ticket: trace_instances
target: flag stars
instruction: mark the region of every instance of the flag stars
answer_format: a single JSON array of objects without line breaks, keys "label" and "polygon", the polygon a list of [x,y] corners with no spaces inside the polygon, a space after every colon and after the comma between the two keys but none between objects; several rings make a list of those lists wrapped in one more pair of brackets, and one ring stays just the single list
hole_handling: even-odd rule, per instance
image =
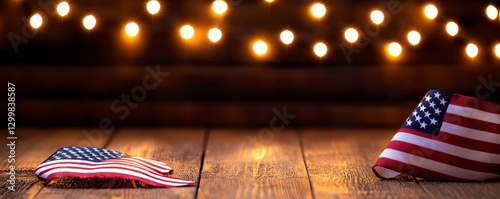
[{"label": "flag stars", "polygon": [[444,99],[439,99],[440,101],[440,105],[442,105],[446,106],[447,101],[443,98]]},{"label": "flag stars", "polygon": [[428,124],[424,122],[419,122],[420,124],[420,128],[421,128],[425,129]]},{"label": "flag stars", "polygon": [[435,108],[436,103],[435,105],[435,103],[431,101],[429,105],[430,107]]},{"label": "flag stars", "polygon": [[435,92],[437,93],[434,93],[434,97],[439,99],[441,95],[439,92]]},{"label": "flag stars", "polygon": [[416,109],[413,113],[413,116],[417,116],[417,112]]},{"label": "flag stars", "polygon": [[415,121],[421,122],[420,121],[422,118],[418,115],[416,116],[415,117]]},{"label": "flag stars", "polygon": [[422,105],[421,107],[420,105],[420,111],[424,111],[427,107],[424,106],[426,105]]},{"label": "flag stars", "polygon": [[411,126],[413,122],[412,123],[411,119],[408,119],[406,122],[407,127],[408,126]]},{"label": "flag stars", "polygon": [[424,112],[425,116],[423,116],[429,118],[431,114],[429,111]]},{"label": "flag stars", "polygon": [[436,125],[437,122],[438,121],[433,118],[430,118],[430,124],[435,125]]},{"label": "flag stars", "polygon": [[438,115],[440,115],[441,111],[442,112],[439,108],[435,108],[437,109],[434,109],[434,113]]},{"label": "flag stars", "polygon": [[431,99],[431,97],[427,95],[426,97],[425,95],[425,101],[429,102]]}]

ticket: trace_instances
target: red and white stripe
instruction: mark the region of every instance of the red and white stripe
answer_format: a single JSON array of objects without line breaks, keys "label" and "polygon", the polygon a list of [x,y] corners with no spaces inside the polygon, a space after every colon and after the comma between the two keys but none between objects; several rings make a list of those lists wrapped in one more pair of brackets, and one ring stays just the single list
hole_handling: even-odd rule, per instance
[{"label": "red and white stripe", "polygon": [[493,179],[500,179],[500,106],[487,102],[481,102],[475,99],[459,95],[453,95],[448,108],[438,136],[434,136],[426,133],[404,128],[400,129],[380,156],[373,169],[376,175],[384,179],[403,177],[409,175],[430,179],[443,180],[472,180],[481,181]]}]

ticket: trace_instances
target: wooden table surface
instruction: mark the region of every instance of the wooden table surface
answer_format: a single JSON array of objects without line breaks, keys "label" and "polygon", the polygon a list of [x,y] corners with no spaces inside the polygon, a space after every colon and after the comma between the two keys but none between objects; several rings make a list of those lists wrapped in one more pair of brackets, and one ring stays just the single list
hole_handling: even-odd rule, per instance
[{"label": "wooden table surface", "polygon": [[[178,128],[128,128],[120,129],[111,134],[95,135],[91,140],[81,132],[81,128],[61,128],[57,129],[18,129],[18,139],[16,143],[17,181],[16,192],[12,192],[7,189],[7,159],[1,159],[0,164],[2,171],[0,175],[0,198],[191,198],[500,198],[500,182],[435,182],[411,179],[386,181],[378,179],[371,171],[371,167],[394,134],[396,129],[287,129],[276,132],[245,128],[216,128],[212,129]],[[95,146],[116,150],[129,154],[158,159],[165,162],[174,169],[176,177],[197,181],[197,186],[165,189],[161,188],[120,188],[124,185],[103,183],[101,188],[60,188],[71,187],[71,182],[45,182],[38,179],[33,172],[37,165],[62,146],[85,145],[93,142]],[[0,157],[7,157],[9,151],[1,150]]]}]

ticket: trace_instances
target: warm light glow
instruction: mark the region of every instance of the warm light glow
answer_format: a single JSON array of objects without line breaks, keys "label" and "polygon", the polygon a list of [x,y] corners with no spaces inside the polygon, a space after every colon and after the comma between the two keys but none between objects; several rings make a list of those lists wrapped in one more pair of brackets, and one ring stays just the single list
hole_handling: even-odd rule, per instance
[{"label": "warm light glow", "polygon": [[458,25],[454,22],[449,22],[448,24],[447,22],[446,29],[447,33],[452,36],[458,35],[457,34],[459,30],[459,29]]},{"label": "warm light glow", "polygon": [[370,17],[373,23],[378,25],[382,23],[383,22],[385,17],[384,16],[383,12],[382,12],[378,10],[374,10],[373,12],[372,10]]},{"label": "warm light glow", "polygon": [[155,0],[152,0],[147,3],[146,7],[149,13],[153,15],[158,13],[160,9],[160,7],[161,7],[159,2]]},{"label": "warm light glow", "polygon": [[396,42],[393,42],[389,44],[387,48],[387,52],[388,52],[390,56],[395,57],[396,57],[400,56],[402,52],[402,48],[400,44]]},{"label": "warm light glow", "polygon": [[93,15],[90,15],[86,16],[83,20],[83,24],[86,29],[90,30],[94,28],[96,24],[96,19]]},{"label": "warm light glow", "polygon": [[314,52],[316,55],[317,56],[321,58],[321,57],[325,56],[328,50],[327,46],[324,43],[320,42],[316,44],[315,43],[314,49],[313,47]]},{"label": "warm light glow", "polygon": [[213,28],[209,30],[208,35],[209,40],[214,43],[218,42],[222,37],[222,32],[217,28]]},{"label": "warm light glow", "polygon": [[413,30],[414,31],[410,31],[407,36],[408,40],[409,43],[415,46],[415,45],[419,44],[420,40],[421,40],[421,36],[420,35],[417,31]]},{"label": "warm light glow", "polygon": [[427,18],[431,19],[431,20],[436,18],[438,14],[438,10],[437,7],[432,4],[430,4],[425,7],[424,12]]},{"label": "warm light glow", "polygon": [[125,28],[125,31],[128,36],[133,37],[137,36],[137,35],[139,32],[139,27],[135,22],[131,22],[127,24]]},{"label": "warm light glow", "polygon": [[184,25],[186,26],[183,26],[180,30],[181,37],[187,40],[191,39],[191,37],[192,39],[195,33],[195,31],[193,27],[189,25]]},{"label": "warm light glow", "polygon": [[478,55],[479,51],[478,47],[475,44],[471,43],[467,45],[466,50],[467,55],[471,58],[475,58]]},{"label": "warm light glow", "polygon": [[227,3],[225,1],[221,0],[217,0],[213,2],[212,7],[213,11],[217,14],[221,14],[225,13],[228,7]]},{"label": "warm light glow", "polygon": [[253,49],[256,54],[260,56],[265,54],[268,50],[268,48],[267,44],[263,41],[259,40],[260,41],[255,42],[253,46]]},{"label": "warm light glow", "polygon": [[264,0],[269,3],[270,3],[274,1],[275,0]]},{"label": "warm light glow", "polygon": [[33,28],[37,29],[42,25],[43,21],[43,20],[40,14],[34,14],[30,19],[30,24]]},{"label": "warm light glow", "polygon": [[344,34],[345,38],[348,42],[353,43],[357,41],[359,36],[358,32],[354,28],[350,28],[346,30]]},{"label": "warm light glow", "polygon": [[499,12],[495,6],[491,5],[487,6],[486,10],[486,14],[489,19],[494,20],[498,17]]},{"label": "warm light glow", "polygon": [[323,4],[319,3],[314,4],[311,8],[311,13],[314,17],[319,19],[320,18],[324,17],[324,16],[326,13],[326,8]]},{"label": "warm light glow", "polygon": [[62,2],[60,3],[59,3],[56,9],[58,14],[61,16],[65,16],[69,13],[70,9],[70,7],[68,3],[66,2]]},{"label": "warm light glow", "polygon": [[280,35],[280,38],[283,43],[287,45],[292,43],[294,39],[294,35],[291,31],[287,30],[283,31]]},{"label": "warm light glow", "polygon": [[499,43],[495,45],[494,52],[497,58],[500,58],[500,43]]}]

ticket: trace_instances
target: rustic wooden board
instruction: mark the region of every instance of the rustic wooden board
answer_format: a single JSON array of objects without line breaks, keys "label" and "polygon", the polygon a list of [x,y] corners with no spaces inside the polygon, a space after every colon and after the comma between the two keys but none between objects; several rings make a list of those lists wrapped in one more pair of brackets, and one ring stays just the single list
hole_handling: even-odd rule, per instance
[{"label": "rustic wooden board", "polygon": [[198,198],[308,198],[312,198],[308,177],[302,156],[298,138],[296,133],[290,130],[282,132],[270,133],[259,133],[259,129],[252,130],[230,129],[218,129],[210,132],[204,160],[203,169],[198,191]]},{"label": "rustic wooden board", "polygon": [[[109,134],[102,134],[102,137],[96,136],[94,137],[94,141],[89,141],[89,137],[80,132],[85,129],[50,128],[50,129],[17,129],[16,154],[16,165],[17,177],[16,182],[18,186],[15,193],[8,191],[5,189],[0,190],[0,198],[31,198],[35,196],[45,184],[45,182],[39,180],[33,173],[34,169],[43,161],[59,148],[65,146],[85,145],[90,146],[103,147],[105,142],[109,139]],[[4,172],[8,164],[7,160],[2,160],[1,165]],[[5,179],[9,176],[3,172],[1,173],[0,179]],[[6,182],[2,180],[1,185],[5,188]],[[6,155],[5,151],[2,149],[2,155]]]},{"label": "rustic wooden board", "polygon": [[492,199],[496,199],[500,198],[500,181],[490,182],[445,182],[419,181],[420,186],[433,198],[479,198],[486,199],[490,198]]},{"label": "rustic wooden board", "polygon": [[315,197],[319,199],[324,198],[384,198],[388,197],[399,198],[428,198],[427,193],[420,187],[418,183],[412,180],[400,180],[383,181],[377,178],[371,170],[371,167],[390,140],[394,133],[392,130],[385,131],[375,130],[341,130],[319,129],[305,129],[299,131],[303,142],[304,153]]},{"label": "rustic wooden board", "polygon": [[[156,159],[166,163],[174,169],[173,177],[196,181],[199,179],[199,171],[201,163],[205,133],[205,129],[150,129],[140,128],[121,130],[115,135],[110,143],[106,148],[116,150],[131,155]],[[166,189],[160,188],[138,188],[116,189],[73,189],[51,188],[45,188],[37,195],[41,198],[194,198],[196,193],[196,186],[188,187]]]}]

